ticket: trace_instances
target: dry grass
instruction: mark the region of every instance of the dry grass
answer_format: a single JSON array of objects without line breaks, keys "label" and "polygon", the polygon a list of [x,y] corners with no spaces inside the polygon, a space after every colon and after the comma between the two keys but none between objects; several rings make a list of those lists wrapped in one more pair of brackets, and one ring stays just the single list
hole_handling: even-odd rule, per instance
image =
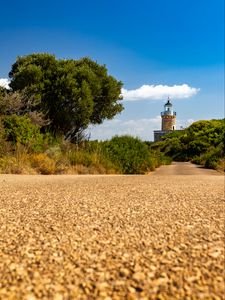
[{"label": "dry grass", "polygon": [[12,155],[12,153],[1,157],[0,160],[0,173],[5,174],[41,174],[45,175],[56,174],[114,174],[119,172],[113,166],[111,162],[104,160],[96,153],[90,153],[83,151],[77,151],[71,150],[64,152],[61,151],[59,147],[54,147],[49,149],[44,153],[29,153],[28,150],[20,145],[16,149]]},{"label": "dry grass", "polygon": [[216,170],[217,168],[217,171],[221,172],[225,172],[225,159],[221,159],[218,163],[217,166]]},{"label": "dry grass", "polygon": [[37,173],[47,175],[51,174],[55,174],[56,169],[56,165],[54,160],[52,158],[48,157],[48,155],[44,153],[39,153],[41,154],[35,154],[31,155],[30,159],[31,167],[37,171]]}]

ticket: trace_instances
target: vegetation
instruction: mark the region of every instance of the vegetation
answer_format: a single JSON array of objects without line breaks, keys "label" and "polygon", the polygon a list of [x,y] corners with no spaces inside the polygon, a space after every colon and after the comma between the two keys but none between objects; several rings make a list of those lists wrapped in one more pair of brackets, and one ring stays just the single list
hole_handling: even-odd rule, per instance
[{"label": "vegetation", "polygon": [[151,149],[156,149],[161,152],[170,157],[174,160],[181,161],[191,161],[195,163],[200,164],[207,168],[211,168],[215,169],[224,170],[224,151],[225,119],[222,120],[198,121],[194,123],[186,129],[181,131],[176,131],[165,136],[163,141],[155,143],[151,146]]},{"label": "vegetation", "polygon": [[117,136],[113,137],[110,141],[105,142],[103,145],[105,155],[109,160],[114,162],[118,169],[124,174],[143,174],[154,169],[163,163],[167,163],[159,153],[157,152],[150,151],[148,145],[140,140],[141,139],[124,135],[126,136]]},{"label": "vegetation", "polygon": [[[103,142],[93,141],[85,141],[79,144],[74,144],[61,138],[56,139],[49,134],[41,133],[37,125],[31,125],[31,127],[27,127],[30,121],[25,117],[10,116],[9,122],[5,123],[7,127],[1,125],[0,130],[1,134],[0,139],[0,173],[33,174],[131,174],[143,174],[152,170],[164,162],[161,155],[155,151],[150,152],[146,143],[139,140],[139,139],[128,136],[115,137],[108,141]],[[15,126],[15,132],[12,130],[11,121],[20,126]],[[31,137],[31,132],[35,134]],[[19,123],[17,117],[21,121]]]},{"label": "vegetation", "polygon": [[83,58],[79,60],[65,59],[61,60],[57,60],[54,55],[48,54],[32,54],[27,56],[19,57],[13,65],[9,75],[11,79],[10,85],[13,92],[20,92],[22,99],[19,114],[25,114],[33,112],[41,113],[44,120],[49,121],[41,128],[49,131],[55,135],[63,135],[65,139],[72,141],[77,141],[82,139],[84,131],[90,124],[100,124],[106,119],[111,119],[118,113],[122,111],[123,107],[119,100],[121,100],[121,92],[122,82],[107,74],[107,70],[105,66],[100,65],[88,58]]},{"label": "vegetation", "polygon": [[191,161],[201,164],[209,168],[221,169],[224,162],[224,120],[199,121],[182,131],[176,131],[166,136],[163,141],[158,143],[144,142],[137,138],[129,136],[116,136],[106,142],[88,141],[85,131],[90,124],[100,124],[106,119],[111,119],[124,108],[120,102],[122,83],[108,74],[105,66],[100,65],[88,58],[83,58],[79,60],[57,60],[54,55],[46,54],[32,54],[24,57],[19,57],[13,65],[10,73],[11,81],[9,90],[0,87],[0,173],[62,174],[75,173],[79,174],[96,173],[144,174],[163,164],[169,164],[172,160]]},{"label": "vegetation", "polygon": [[54,55],[46,54],[32,54],[27,56],[19,57],[13,65],[9,74],[11,79],[10,91],[0,87],[0,173],[9,173],[54,174],[83,173],[120,173],[124,174],[145,173],[166,162],[163,155],[155,151],[150,152],[148,145],[137,138],[127,136],[115,137],[108,142],[88,141],[85,133],[86,128],[91,124],[100,124],[106,119],[110,119],[123,110],[123,106],[120,102],[122,83],[108,74],[105,66],[100,65],[88,58],[83,58],[79,60],[57,60]]}]

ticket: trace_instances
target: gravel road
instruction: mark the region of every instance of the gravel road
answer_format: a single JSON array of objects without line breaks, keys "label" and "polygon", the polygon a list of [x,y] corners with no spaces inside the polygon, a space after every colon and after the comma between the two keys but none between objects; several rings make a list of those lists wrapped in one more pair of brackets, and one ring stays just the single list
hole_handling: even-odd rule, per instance
[{"label": "gravel road", "polygon": [[[209,174],[202,171],[201,175],[171,175],[173,166],[167,166],[168,173],[159,171],[147,176],[88,176],[74,176],[0,175],[0,299],[20,300],[51,299],[57,300],[84,299],[159,299],[205,299],[224,299],[224,177],[214,172]],[[189,167],[181,163],[175,173],[180,169]]]}]

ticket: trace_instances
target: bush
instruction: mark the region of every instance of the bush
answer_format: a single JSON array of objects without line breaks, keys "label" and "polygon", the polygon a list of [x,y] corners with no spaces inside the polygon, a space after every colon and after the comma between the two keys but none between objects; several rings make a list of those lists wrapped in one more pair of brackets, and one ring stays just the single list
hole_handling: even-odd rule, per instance
[{"label": "bush", "polygon": [[218,161],[216,160],[214,160],[210,158],[208,158],[205,163],[205,167],[211,169],[217,169],[218,163]]},{"label": "bush", "polygon": [[68,154],[68,156],[70,163],[72,166],[77,165],[83,165],[88,167],[89,166],[92,164],[97,162],[96,155],[94,154],[88,153],[84,151],[70,151]]},{"label": "bush", "polygon": [[221,172],[225,172],[225,158],[222,159],[217,162],[217,166],[216,169]]},{"label": "bush", "polygon": [[38,173],[46,175],[50,174],[54,174],[56,169],[55,161],[49,157],[48,158],[47,154],[41,153],[39,154],[33,154],[30,159],[32,168],[34,168]]},{"label": "bush", "polygon": [[150,170],[154,165],[153,158],[150,157],[150,153],[147,145],[139,139],[129,136],[116,136],[110,140],[104,143],[104,151],[107,158],[116,165],[119,170],[124,174],[143,174]]},{"label": "bush", "polygon": [[0,173],[9,174],[23,174],[24,172],[24,165],[15,158],[16,157],[10,156],[5,156],[1,158],[0,159]]},{"label": "bush", "polygon": [[0,159],[0,173],[24,174],[33,174],[36,172],[31,168],[30,161],[30,157],[27,152],[26,148],[20,144],[17,144],[13,152],[6,152]]},{"label": "bush", "polygon": [[11,144],[5,140],[5,130],[2,123],[1,118],[0,121],[0,157],[4,156],[6,153],[10,153],[12,149]]},{"label": "bush", "polygon": [[11,116],[4,116],[2,122],[4,129],[4,136],[6,140],[12,143],[12,145],[21,144],[25,146],[31,150],[32,151],[37,152],[42,150],[43,140],[43,136],[40,132],[40,131],[39,127],[31,123],[30,119],[26,116],[21,116],[13,115]]}]

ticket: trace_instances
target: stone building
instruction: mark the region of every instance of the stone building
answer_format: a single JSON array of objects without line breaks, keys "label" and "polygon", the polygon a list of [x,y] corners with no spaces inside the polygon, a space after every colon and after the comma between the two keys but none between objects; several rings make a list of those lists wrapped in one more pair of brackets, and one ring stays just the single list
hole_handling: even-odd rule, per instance
[{"label": "stone building", "polygon": [[173,111],[173,106],[168,97],[168,100],[166,104],[164,106],[164,110],[161,114],[162,123],[161,124],[161,130],[155,130],[154,133],[154,141],[160,141],[162,137],[163,136],[168,133],[172,132],[172,131],[176,130],[176,112]]}]

